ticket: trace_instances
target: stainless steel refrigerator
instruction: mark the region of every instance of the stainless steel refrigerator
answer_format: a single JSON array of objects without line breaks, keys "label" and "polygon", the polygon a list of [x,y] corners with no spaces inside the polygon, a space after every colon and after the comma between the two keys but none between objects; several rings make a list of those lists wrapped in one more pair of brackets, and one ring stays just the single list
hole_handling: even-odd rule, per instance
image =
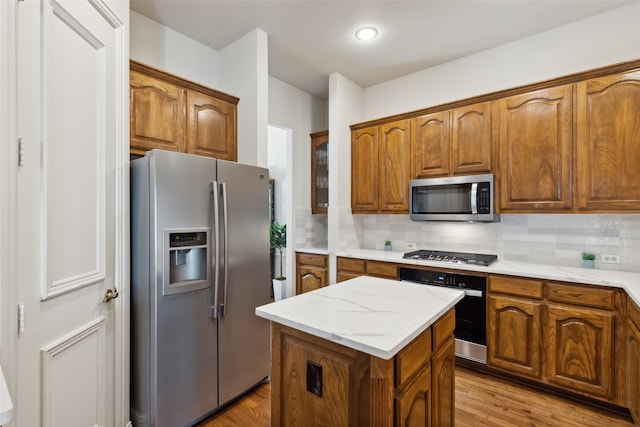
[{"label": "stainless steel refrigerator", "polygon": [[255,307],[270,302],[268,170],[205,157],[152,149],[142,158],[132,161],[131,188],[131,279],[132,299],[131,314],[131,415],[135,426],[173,427],[191,425],[268,378],[270,367],[269,322],[255,315]]}]

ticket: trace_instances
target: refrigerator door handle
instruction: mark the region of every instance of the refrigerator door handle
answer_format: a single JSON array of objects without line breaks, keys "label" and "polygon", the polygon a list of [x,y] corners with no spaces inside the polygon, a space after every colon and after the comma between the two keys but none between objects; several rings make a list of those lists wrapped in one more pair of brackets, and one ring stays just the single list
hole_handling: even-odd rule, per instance
[{"label": "refrigerator door handle", "polygon": [[209,183],[209,186],[213,201],[213,216],[212,221],[213,229],[213,247],[212,266],[213,276],[211,293],[212,291],[212,304],[210,307],[210,316],[215,319],[218,317],[217,307],[218,307],[219,272],[220,260],[220,254],[219,233],[220,229],[219,218],[219,193],[217,180]]},{"label": "refrigerator door handle", "polygon": [[227,304],[227,297],[228,275],[228,241],[229,243],[228,234],[228,215],[227,192],[226,183],[222,182],[221,187],[222,191],[221,191],[223,206],[222,205],[224,246],[224,278],[223,299],[221,307],[221,316],[224,316]]}]

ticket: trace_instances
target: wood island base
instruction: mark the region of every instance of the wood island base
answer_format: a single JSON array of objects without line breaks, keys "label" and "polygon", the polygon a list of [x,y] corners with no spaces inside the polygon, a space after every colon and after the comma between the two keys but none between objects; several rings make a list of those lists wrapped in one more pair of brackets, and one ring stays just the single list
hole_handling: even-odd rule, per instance
[{"label": "wood island base", "polygon": [[271,378],[271,426],[374,426],[378,427],[395,426],[454,426],[454,391],[455,348],[453,333],[456,321],[453,308],[391,358],[387,360],[364,353],[275,322],[271,322],[272,355]]}]

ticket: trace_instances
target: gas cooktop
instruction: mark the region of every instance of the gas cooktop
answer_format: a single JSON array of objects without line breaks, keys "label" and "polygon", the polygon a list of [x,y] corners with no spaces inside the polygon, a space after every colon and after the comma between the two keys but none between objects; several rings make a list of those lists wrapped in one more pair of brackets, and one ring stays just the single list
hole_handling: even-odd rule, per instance
[{"label": "gas cooktop", "polygon": [[404,259],[420,260],[437,261],[464,264],[488,266],[497,260],[497,255],[489,254],[480,254],[457,252],[451,252],[427,250],[417,250],[412,252],[408,252],[403,255]]}]

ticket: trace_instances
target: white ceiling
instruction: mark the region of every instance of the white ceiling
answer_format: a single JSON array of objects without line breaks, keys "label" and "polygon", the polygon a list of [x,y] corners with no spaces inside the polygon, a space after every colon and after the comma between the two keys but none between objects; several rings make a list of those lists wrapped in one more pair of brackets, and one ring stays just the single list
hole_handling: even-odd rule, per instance
[{"label": "white ceiling", "polygon": [[[131,0],[131,9],[219,51],[257,27],[269,34],[269,74],[311,94],[324,99],[328,98],[328,75],[337,71],[363,88],[497,46],[617,8],[638,1],[596,0],[490,0],[354,1],[345,0],[325,1],[301,0],[276,1],[214,0]],[[373,42],[358,42],[353,36],[356,28],[365,24],[378,26],[381,34]]]}]

